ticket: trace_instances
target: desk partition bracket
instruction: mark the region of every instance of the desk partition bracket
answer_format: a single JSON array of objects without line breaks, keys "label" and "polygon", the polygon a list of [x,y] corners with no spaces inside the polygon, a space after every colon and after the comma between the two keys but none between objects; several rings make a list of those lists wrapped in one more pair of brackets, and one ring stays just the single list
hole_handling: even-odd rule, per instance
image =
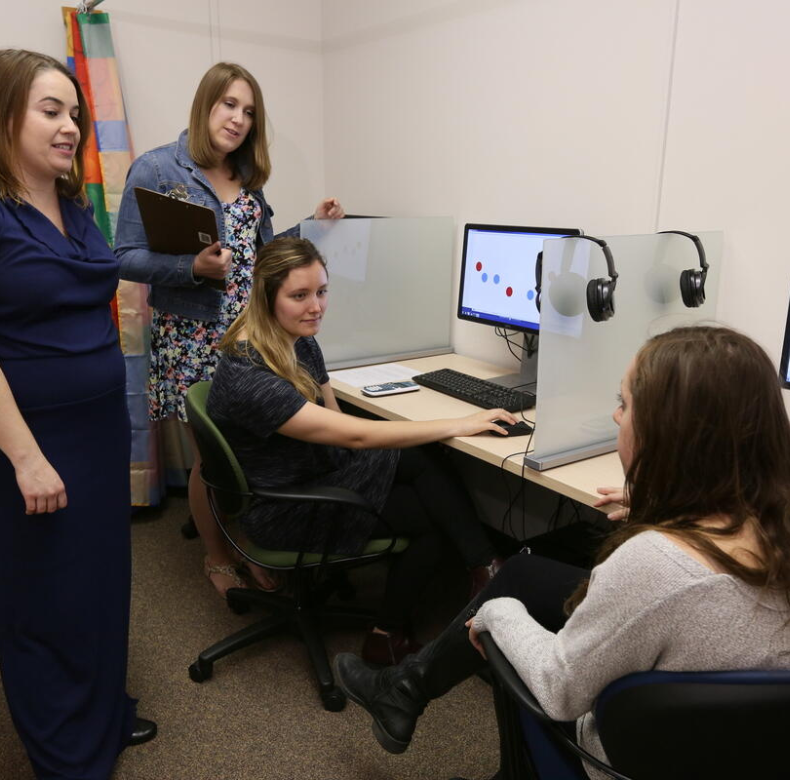
[{"label": "desk partition bracket", "polygon": [[533,453],[529,455],[525,455],[524,462],[527,467],[539,471],[544,471],[581,460],[612,452],[617,449],[617,439],[612,439],[604,442],[564,451],[537,456]]}]

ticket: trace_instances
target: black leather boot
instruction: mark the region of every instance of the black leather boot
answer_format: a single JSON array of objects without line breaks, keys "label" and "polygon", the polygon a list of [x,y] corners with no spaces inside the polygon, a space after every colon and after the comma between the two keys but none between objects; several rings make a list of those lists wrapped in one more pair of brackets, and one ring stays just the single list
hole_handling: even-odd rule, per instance
[{"label": "black leather boot", "polygon": [[373,718],[373,732],[382,747],[390,753],[403,753],[409,745],[417,720],[430,700],[441,696],[457,684],[479,671],[486,663],[468,640],[468,632],[464,624],[474,612],[479,599],[475,599],[464,612],[458,615],[439,637],[425,646],[416,654],[409,656],[398,665],[379,670],[370,666],[354,654],[344,653],[335,657],[334,666],[337,681],[350,699],[364,708]]}]

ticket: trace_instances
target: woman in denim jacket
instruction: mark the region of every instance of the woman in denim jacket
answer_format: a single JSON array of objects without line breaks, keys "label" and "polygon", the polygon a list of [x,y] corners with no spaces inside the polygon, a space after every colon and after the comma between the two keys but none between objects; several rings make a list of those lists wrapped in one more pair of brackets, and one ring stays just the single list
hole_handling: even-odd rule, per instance
[{"label": "woman in denim jacket", "polygon": [[[176,142],[150,151],[138,158],[130,168],[118,216],[115,251],[120,261],[121,278],[150,285],[149,303],[153,308],[149,402],[150,419],[159,420],[174,416],[186,423],[184,398],[190,384],[211,378],[219,358],[218,345],[226,330],[247,304],[257,248],[273,239],[272,210],[261,191],[270,174],[271,166],[266,135],[264,103],[258,83],[246,69],[236,64],[218,63],[208,70],[199,84],[192,105],[189,127]],[[150,251],[133,188],[142,187],[212,208],[216,214],[219,240],[195,256],[157,253]],[[206,493],[199,477],[199,456],[193,441],[194,460],[189,485],[190,508],[206,549],[204,573],[223,596],[229,587],[242,586],[227,546],[209,511]],[[316,208],[314,218],[343,218],[344,212],[336,198],[326,198]],[[261,586],[271,588],[274,584],[262,569],[252,573]],[[297,226],[284,232],[288,235],[299,235]]]}]

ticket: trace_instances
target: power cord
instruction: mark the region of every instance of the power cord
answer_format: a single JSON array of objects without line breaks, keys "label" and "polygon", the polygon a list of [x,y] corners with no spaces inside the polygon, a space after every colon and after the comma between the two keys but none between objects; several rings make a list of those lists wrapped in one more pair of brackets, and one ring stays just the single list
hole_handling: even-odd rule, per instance
[{"label": "power cord", "polygon": [[[524,499],[525,475],[526,464],[525,457],[531,447],[536,425],[533,424],[533,429],[529,435],[525,450],[512,453],[505,456],[500,463],[500,472],[508,498],[508,504],[502,518],[500,531],[504,534],[509,532],[510,538],[519,539],[523,532],[526,522],[526,503]],[[512,495],[507,479],[507,472],[505,464],[510,457],[522,456],[519,489]],[[521,533],[516,535],[513,521],[513,510],[520,497],[521,498],[522,516]],[[522,418],[524,417],[522,409]]]}]

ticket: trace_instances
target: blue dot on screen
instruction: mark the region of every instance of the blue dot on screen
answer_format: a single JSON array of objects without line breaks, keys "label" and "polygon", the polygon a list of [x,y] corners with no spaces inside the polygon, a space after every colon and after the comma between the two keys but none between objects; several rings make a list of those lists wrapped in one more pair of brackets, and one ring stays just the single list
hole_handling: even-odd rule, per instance
[{"label": "blue dot on screen", "polygon": [[533,290],[529,290],[527,293],[527,297],[530,301],[535,297],[535,293]]},{"label": "blue dot on screen", "polygon": [[488,278],[488,277],[487,273],[483,273],[481,277],[481,278],[483,282],[487,282]]},{"label": "blue dot on screen", "polygon": [[493,276],[493,281],[495,284],[499,284],[500,280],[500,276],[497,274]]}]

